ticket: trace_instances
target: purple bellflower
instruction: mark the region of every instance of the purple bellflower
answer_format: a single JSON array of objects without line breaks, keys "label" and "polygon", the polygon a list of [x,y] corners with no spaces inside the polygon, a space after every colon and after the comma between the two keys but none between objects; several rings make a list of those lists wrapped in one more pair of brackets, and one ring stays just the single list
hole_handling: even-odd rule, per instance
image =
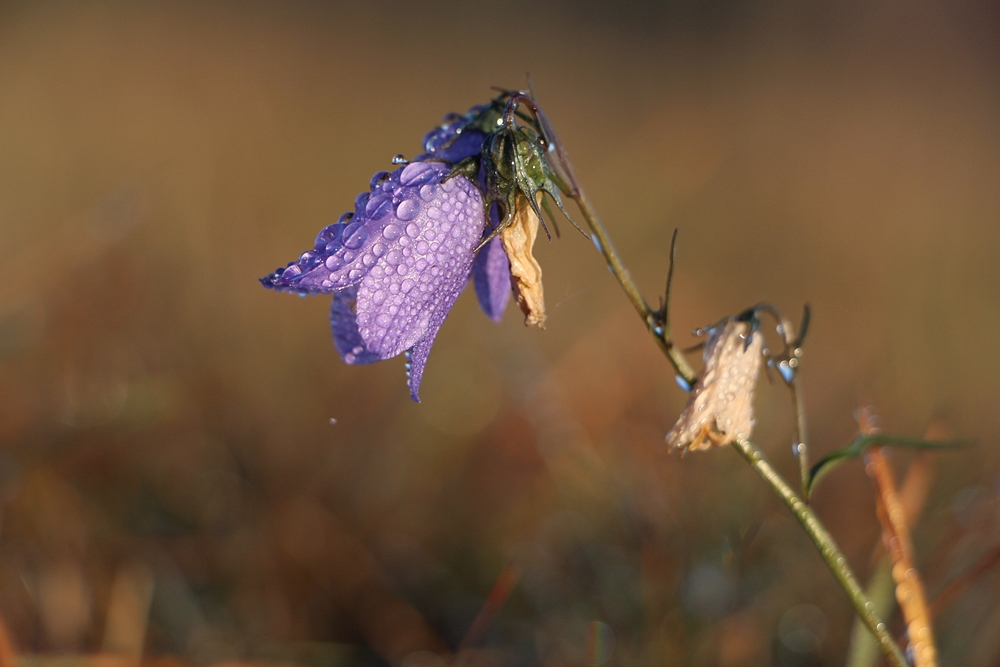
[{"label": "purple bellflower", "polygon": [[[412,399],[419,402],[419,388],[426,361],[437,332],[471,276],[481,308],[494,320],[499,322],[514,290],[525,281],[520,277],[512,282],[509,252],[530,256],[531,233],[527,249],[518,246],[502,233],[516,218],[514,204],[524,213],[527,198],[510,190],[523,168],[509,161],[502,180],[489,151],[502,127],[501,114],[512,115],[510,101],[516,94],[506,93],[489,105],[474,107],[464,116],[453,114],[424,138],[424,154],[392,172],[379,172],[371,179],[370,190],[357,196],[354,210],[319,232],[312,249],[305,252],[297,260],[261,279],[264,287],[301,294],[333,294],[330,319],[336,348],[347,364],[365,364],[406,353],[408,382]],[[537,212],[536,189],[531,190],[530,207]],[[553,187],[540,188],[552,195]],[[536,173],[549,173],[543,168],[536,168]],[[542,155],[542,145],[533,152]],[[540,269],[537,290],[540,298]],[[524,310],[522,293],[517,294]]]}]

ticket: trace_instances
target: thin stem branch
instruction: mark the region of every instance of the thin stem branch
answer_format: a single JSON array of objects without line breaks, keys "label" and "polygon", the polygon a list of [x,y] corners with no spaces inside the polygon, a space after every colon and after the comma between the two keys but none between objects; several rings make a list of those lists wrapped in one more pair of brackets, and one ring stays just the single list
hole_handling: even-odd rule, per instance
[{"label": "thin stem branch", "polygon": [[795,377],[790,385],[793,406],[796,414],[795,452],[799,462],[801,491],[801,496],[808,505],[809,501],[810,457],[809,458],[807,423],[801,385],[799,378]]},{"label": "thin stem branch", "polygon": [[907,667],[908,663],[882,621],[874,612],[874,605],[865,595],[842,553],[832,537],[812,511],[767,461],[761,451],[750,441],[742,439],[734,441],[733,445],[767,484],[778,494],[799,521],[851,601],[863,623],[872,634],[892,667]]},{"label": "thin stem branch", "polygon": [[656,312],[648,305],[621,259],[605,228],[588,197],[581,188],[574,197],[593,235],[593,240],[604,257],[611,272],[616,278],[637,312],[680,377],[691,387],[697,376],[681,352],[674,345],[669,322],[659,320]]}]

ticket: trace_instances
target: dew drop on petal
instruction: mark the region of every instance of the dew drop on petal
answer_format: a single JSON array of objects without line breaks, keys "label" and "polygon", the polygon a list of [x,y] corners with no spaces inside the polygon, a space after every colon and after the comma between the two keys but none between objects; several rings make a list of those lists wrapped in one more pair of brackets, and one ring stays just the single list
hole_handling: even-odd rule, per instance
[{"label": "dew drop on petal", "polygon": [[393,224],[388,224],[384,229],[382,233],[384,238],[390,241],[397,239],[402,234],[402,230],[399,225]]},{"label": "dew drop on petal", "polygon": [[332,271],[336,271],[342,267],[342,262],[340,258],[335,255],[330,255],[325,261],[325,265],[328,270]]},{"label": "dew drop on petal", "polygon": [[[415,199],[406,199],[399,204],[396,210],[396,217],[402,221],[408,221],[416,217],[420,210],[420,203]],[[407,227],[407,233],[409,233],[409,227],[415,225],[411,225]]]},{"label": "dew drop on petal", "polygon": [[402,261],[403,257],[401,252],[397,249],[392,249],[394,250],[389,251],[385,257],[385,260],[389,265],[394,266],[398,264]]},{"label": "dew drop on petal", "polygon": [[352,281],[355,281],[360,279],[362,275],[361,271],[357,269],[354,269],[349,272],[348,278]]},{"label": "dew drop on petal", "polygon": [[392,202],[390,196],[383,194],[374,197],[367,202],[365,210],[371,220],[377,220],[383,218],[391,212],[392,208]]},{"label": "dew drop on petal", "polygon": [[368,238],[369,232],[363,223],[358,222],[350,224],[344,231],[343,243],[346,248],[355,249],[360,248]]},{"label": "dew drop on petal", "polygon": [[420,233],[419,227],[415,223],[411,223],[405,228],[406,233],[409,237],[414,238],[418,237]]},{"label": "dew drop on petal", "polygon": [[413,162],[403,169],[400,175],[400,184],[404,186],[413,186],[426,183],[437,177],[437,172],[431,164],[426,162]]},{"label": "dew drop on petal", "polygon": [[381,243],[376,243],[372,248],[372,252],[376,257],[380,257],[384,255],[386,251],[386,246]]},{"label": "dew drop on petal", "polygon": [[436,193],[434,188],[431,184],[427,184],[420,187],[419,193],[422,199],[426,201],[430,201],[434,198]]}]

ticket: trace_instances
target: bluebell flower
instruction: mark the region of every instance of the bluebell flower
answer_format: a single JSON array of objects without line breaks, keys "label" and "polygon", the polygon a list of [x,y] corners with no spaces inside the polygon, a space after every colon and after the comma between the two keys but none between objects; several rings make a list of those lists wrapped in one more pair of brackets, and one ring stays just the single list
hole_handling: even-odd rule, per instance
[{"label": "bluebell flower", "polygon": [[[467,117],[456,117],[427,134],[420,159],[389,172],[380,172],[372,178],[370,190],[356,197],[354,210],[319,232],[312,249],[305,252],[297,260],[261,280],[265,287],[302,294],[333,294],[330,319],[336,348],[347,364],[364,364],[408,353],[408,382],[412,399],[419,402],[419,388],[426,360],[437,332],[472,275],[479,302],[488,316],[499,322],[510,298],[511,280],[508,260],[499,238],[492,238],[476,253],[487,232],[485,207],[480,187],[464,174],[452,174],[452,164],[480,154],[486,133],[468,126]],[[481,112],[477,106],[469,115]]]}]

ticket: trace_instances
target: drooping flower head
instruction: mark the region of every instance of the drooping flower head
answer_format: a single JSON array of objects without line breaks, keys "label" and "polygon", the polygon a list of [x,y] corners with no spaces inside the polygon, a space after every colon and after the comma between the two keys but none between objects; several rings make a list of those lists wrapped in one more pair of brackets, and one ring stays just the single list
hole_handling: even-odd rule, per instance
[{"label": "drooping flower head", "polygon": [[[481,305],[488,316],[499,322],[514,286],[528,323],[541,325],[544,320],[539,269],[529,251],[535,235],[529,222],[512,227],[516,212],[506,207],[507,202],[536,214],[535,227],[540,218],[535,196],[547,191],[562,207],[544,164],[547,146],[539,134],[523,135],[537,144],[534,150],[522,140],[514,161],[498,167],[489,147],[496,145],[498,133],[517,132],[510,101],[521,93],[504,93],[489,105],[474,107],[464,116],[450,115],[424,138],[424,154],[392,172],[379,172],[372,178],[369,191],[356,197],[354,210],[319,232],[312,249],[305,252],[298,259],[260,280],[266,288],[303,294],[334,294],[330,317],[336,348],[347,364],[364,364],[408,353],[408,385],[416,402],[423,371],[434,337],[471,276]],[[509,176],[509,185],[495,183],[501,170]]]},{"label": "drooping flower head", "polygon": [[749,438],[754,424],[752,404],[756,385],[764,359],[763,353],[764,337],[759,331],[752,310],[739,316],[727,318],[719,323],[701,331],[707,338],[704,347],[704,367],[692,389],[688,403],[675,425],[666,436],[667,443],[673,449],[692,450],[707,449],[714,445],[724,445],[738,439]]}]

